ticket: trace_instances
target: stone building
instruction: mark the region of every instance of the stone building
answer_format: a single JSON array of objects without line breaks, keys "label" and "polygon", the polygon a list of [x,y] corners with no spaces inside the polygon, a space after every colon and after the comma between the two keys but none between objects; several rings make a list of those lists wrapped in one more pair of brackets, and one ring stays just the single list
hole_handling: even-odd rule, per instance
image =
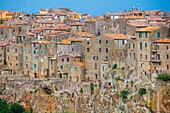
[{"label": "stone building", "polygon": [[27,76],[28,77],[34,77],[32,71],[33,69],[32,64],[33,66],[33,61],[32,48],[31,41],[35,40],[34,34],[30,33],[26,33],[28,34],[25,34],[20,37],[22,39],[20,40],[23,45],[23,75]]},{"label": "stone building", "polygon": [[165,73],[170,74],[170,39],[168,38],[164,38],[166,39],[159,39],[155,41],[154,40],[154,44],[152,50],[152,56],[153,72],[154,73],[158,74],[159,73]]},{"label": "stone building", "polygon": [[70,70],[68,76],[68,81],[73,81],[71,82],[78,83],[76,82],[80,83],[85,81],[85,63],[83,62],[73,62],[72,67],[71,65]]},{"label": "stone building", "polygon": [[9,43],[0,42],[0,66],[5,65],[6,65],[6,47],[8,44]]},{"label": "stone building", "polygon": [[87,78],[85,79],[92,80],[100,80],[100,65],[102,61],[107,61],[113,57],[109,55],[110,50],[114,47],[115,47],[119,49],[123,48],[126,45],[127,41],[127,37],[125,35],[121,34],[105,34],[103,35],[98,37],[92,38],[89,40],[85,40],[83,43],[83,59],[85,63],[85,67],[86,73],[85,72]]},{"label": "stone building", "polygon": [[94,19],[89,19],[91,20],[87,20],[85,23],[85,32],[87,32],[93,34],[95,37],[96,35],[96,20]]},{"label": "stone building", "polygon": [[11,44],[7,46],[6,49],[6,57],[7,65],[12,68],[12,73],[15,74],[20,74],[22,73],[23,65],[23,49],[22,44]]},{"label": "stone building", "polygon": [[80,62],[81,60],[81,56],[77,56],[72,54],[63,54],[65,55],[61,55],[57,57],[57,70],[59,74],[56,74],[60,76],[59,78],[67,78],[68,76],[69,71],[71,67],[72,64],[73,66],[73,62]]},{"label": "stone building", "polygon": [[152,52],[152,47],[153,41],[158,39],[162,37],[161,36],[160,27],[158,26],[151,26],[149,27],[148,27],[136,30],[137,34],[135,35],[137,36],[136,43],[136,48],[137,54],[136,52],[137,67],[136,65],[137,70],[137,74],[140,75],[147,75],[150,79],[151,75],[151,62],[152,54],[151,50]]},{"label": "stone building", "polygon": [[136,34],[136,29],[144,28],[150,25],[146,24],[148,23],[144,21],[134,20],[129,20],[127,21],[126,30],[129,35],[135,36],[134,35]]}]

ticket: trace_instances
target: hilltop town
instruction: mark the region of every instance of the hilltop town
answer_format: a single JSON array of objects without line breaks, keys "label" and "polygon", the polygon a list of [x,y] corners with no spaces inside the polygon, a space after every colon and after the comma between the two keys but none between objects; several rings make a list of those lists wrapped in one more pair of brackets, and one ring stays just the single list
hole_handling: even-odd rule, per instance
[{"label": "hilltop town", "polygon": [[110,13],[106,13],[101,16],[95,16],[88,14],[82,14],[76,11],[72,11],[68,8],[59,8],[55,10],[49,9],[40,9],[38,14],[26,14],[23,12],[12,12],[5,10],[0,10],[0,97],[10,102],[16,102],[23,106],[23,108],[29,112],[31,110],[35,113],[64,113],[68,112],[73,113],[161,113],[170,113],[170,12],[164,12],[160,10],[144,10],[132,9],[128,11]]}]

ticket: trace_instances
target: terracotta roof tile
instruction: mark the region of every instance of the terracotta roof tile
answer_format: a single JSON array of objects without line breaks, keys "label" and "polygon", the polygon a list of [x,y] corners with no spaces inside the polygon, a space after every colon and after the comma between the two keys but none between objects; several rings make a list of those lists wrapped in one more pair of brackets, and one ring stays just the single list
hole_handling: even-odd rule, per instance
[{"label": "terracotta roof tile", "polygon": [[126,35],[122,34],[105,34],[103,35],[111,38],[112,38],[116,40],[128,40],[128,37]]},{"label": "terracotta roof tile", "polygon": [[139,29],[137,29],[136,32],[150,32],[156,30],[160,28],[159,26],[150,26],[145,28]]},{"label": "terracotta roof tile", "polygon": [[75,34],[84,38],[87,37],[94,37],[94,35],[86,32],[75,32],[72,34]]},{"label": "terracotta roof tile", "polygon": [[160,39],[155,41],[155,43],[170,43],[170,38],[166,38],[164,39]]},{"label": "terracotta roof tile", "polygon": [[79,66],[84,67],[85,65],[85,63],[83,62],[75,62],[73,63]]}]

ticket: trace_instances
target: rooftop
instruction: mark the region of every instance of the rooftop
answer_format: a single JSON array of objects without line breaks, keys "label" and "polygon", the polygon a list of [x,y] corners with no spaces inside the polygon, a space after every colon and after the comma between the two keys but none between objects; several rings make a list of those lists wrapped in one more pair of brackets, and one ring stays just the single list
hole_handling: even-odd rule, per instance
[{"label": "rooftop", "polygon": [[126,35],[122,34],[105,34],[103,35],[111,38],[112,38],[116,40],[128,40],[128,37]]},{"label": "rooftop", "polygon": [[139,29],[137,29],[136,32],[151,32],[160,28],[159,26],[150,26],[145,28]]},{"label": "rooftop", "polygon": [[164,39],[160,39],[155,41],[155,43],[170,43],[170,38],[166,38]]},{"label": "rooftop", "polygon": [[83,62],[75,62],[73,63],[79,66],[84,67],[85,65],[85,63]]}]

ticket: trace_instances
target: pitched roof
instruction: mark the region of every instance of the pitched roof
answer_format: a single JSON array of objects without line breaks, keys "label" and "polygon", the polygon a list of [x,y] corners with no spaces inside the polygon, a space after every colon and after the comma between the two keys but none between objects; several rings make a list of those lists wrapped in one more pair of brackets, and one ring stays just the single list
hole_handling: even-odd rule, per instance
[{"label": "pitched roof", "polygon": [[170,38],[166,38],[164,39],[160,39],[153,42],[157,43],[170,43]]},{"label": "pitched roof", "polygon": [[128,40],[128,37],[126,35],[122,34],[105,34],[103,35],[111,38],[112,38],[116,40]]},{"label": "pitched roof", "polygon": [[73,63],[79,66],[84,67],[85,65],[85,63],[83,62],[75,62]]},{"label": "pitched roof", "polygon": [[72,33],[82,37],[94,37],[94,35],[87,32],[76,32]]},{"label": "pitched roof", "polygon": [[81,42],[85,39],[79,38],[69,38],[64,40],[60,43],[64,45],[67,44],[65,45],[70,44],[72,43],[70,42]]},{"label": "pitched roof", "polygon": [[160,26],[150,26],[145,28],[139,29],[137,29],[136,32],[150,32],[156,30],[160,28]]},{"label": "pitched roof", "polygon": [[148,26],[148,24],[146,22],[137,20],[129,20],[128,23],[129,24],[133,26],[139,27],[142,26]]}]

